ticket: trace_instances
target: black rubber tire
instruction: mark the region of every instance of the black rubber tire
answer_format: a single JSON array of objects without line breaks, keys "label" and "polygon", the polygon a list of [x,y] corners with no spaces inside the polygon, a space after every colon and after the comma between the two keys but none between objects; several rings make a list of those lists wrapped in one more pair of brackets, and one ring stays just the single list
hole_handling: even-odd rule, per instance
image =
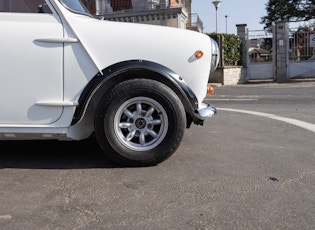
[{"label": "black rubber tire", "polygon": [[160,82],[148,79],[132,79],[120,83],[107,92],[100,101],[95,116],[95,135],[100,146],[106,155],[118,164],[126,166],[152,166],[162,162],[171,156],[178,148],[183,138],[186,127],[186,119],[184,107],[176,94],[168,87]]}]

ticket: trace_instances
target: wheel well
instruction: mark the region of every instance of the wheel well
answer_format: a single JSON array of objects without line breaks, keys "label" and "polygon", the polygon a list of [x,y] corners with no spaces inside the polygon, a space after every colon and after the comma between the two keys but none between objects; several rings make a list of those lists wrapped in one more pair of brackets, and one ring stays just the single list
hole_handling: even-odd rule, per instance
[{"label": "wheel well", "polygon": [[131,68],[121,71],[117,71],[112,74],[108,76],[104,76],[98,73],[91,82],[86,88],[83,92],[80,98],[79,103],[80,106],[76,109],[72,124],[73,125],[79,122],[83,119],[84,123],[88,122],[89,126],[93,126],[93,120],[95,111],[100,100],[112,87],[126,80],[139,78],[143,78],[155,80],[160,82],[166,85],[172,89],[178,96],[183,104],[186,112],[186,118],[187,122],[186,126],[188,129],[193,121],[194,121],[191,115],[194,111],[191,101],[186,95],[184,91],[180,86],[176,84],[175,80],[170,77],[165,76],[165,74],[149,69],[143,68]]}]

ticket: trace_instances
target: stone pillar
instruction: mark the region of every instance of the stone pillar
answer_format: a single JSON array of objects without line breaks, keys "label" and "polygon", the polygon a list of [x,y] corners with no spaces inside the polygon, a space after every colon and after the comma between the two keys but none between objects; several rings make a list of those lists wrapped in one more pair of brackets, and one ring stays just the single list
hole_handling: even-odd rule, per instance
[{"label": "stone pillar", "polygon": [[236,25],[237,29],[237,35],[240,37],[242,41],[241,46],[241,64],[243,67],[247,67],[248,61],[248,46],[246,40],[247,42],[248,37],[248,33],[247,24],[238,24]]},{"label": "stone pillar", "polygon": [[0,11],[5,12],[10,12],[11,11],[9,1],[7,0],[1,0],[0,3]]},{"label": "stone pillar", "polygon": [[217,38],[216,42],[217,41],[219,48],[220,57],[218,67],[224,67],[224,48],[223,50],[224,42],[224,36],[219,34],[218,34]]},{"label": "stone pillar", "polygon": [[275,39],[276,51],[275,55],[276,61],[275,65],[276,67],[275,71],[276,77],[276,81],[280,83],[282,82],[286,82],[288,79],[288,68],[289,60],[288,51],[289,47],[288,28],[287,23],[284,22],[280,22],[276,24],[275,29]]}]

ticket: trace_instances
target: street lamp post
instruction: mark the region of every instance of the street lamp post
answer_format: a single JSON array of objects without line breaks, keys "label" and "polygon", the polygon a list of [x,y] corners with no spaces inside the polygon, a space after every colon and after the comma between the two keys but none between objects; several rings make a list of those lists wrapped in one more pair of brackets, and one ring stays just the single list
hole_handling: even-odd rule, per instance
[{"label": "street lamp post", "polygon": [[216,33],[218,33],[218,17],[217,13],[219,5],[220,5],[221,1],[213,1],[212,3],[214,4],[216,11]]},{"label": "street lamp post", "polygon": [[227,33],[227,19],[228,15],[225,15],[226,23],[226,35]]}]

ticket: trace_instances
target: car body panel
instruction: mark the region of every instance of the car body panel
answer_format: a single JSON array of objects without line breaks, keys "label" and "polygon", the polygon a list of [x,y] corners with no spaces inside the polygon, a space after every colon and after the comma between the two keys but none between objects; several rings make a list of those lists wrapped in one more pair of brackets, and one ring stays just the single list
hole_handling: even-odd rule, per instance
[{"label": "car body panel", "polygon": [[[194,31],[163,26],[116,22],[100,20],[71,12],[66,9],[61,7],[61,3],[57,1],[53,1],[58,7],[63,18],[84,47],[99,71],[107,67],[120,62],[139,59],[158,63],[165,66],[175,72],[185,80],[195,93],[202,107],[202,101],[205,96],[207,84],[209,78],[210,66],[213,49],[208,36]],[[203,51],[204,56],[198,60],[194,55],[197,50]],[[204,85],[204,88],[200,89],[200,85]]]},{"label": "car body panel", "polygon": [[[90,19],[79,20],[75,19],[79,21],[72,23],[72,27],[75,31],[82,44],[93,58],[99,70],[101,70],[108,66],[125,61],[138,59],[158,63],[170,69],[178,74],[192,89],[200,102],[205,96],[207,83],[209,76],[210,66],[209,62],[211,54],[211,47],[207,46],[209,39],[207,36],[194,36],[196,32],[159,26],[149,26],[145,25],[121,23],[97,20],[85,21]],[[204,50],[204,57],[198,60],[193,56],[197,50]],[[203,89],[200,88],[200,84],[204,85]],[[167,36],[160,36],[160,34],[167,34]],[[139,36],[133,36],[136,32]],[[194,45],[190,44],[193,39]]]},{"label": "car body panel", "polygon": [[[211,63],[214,50],[210,38],[206,35],[193,31],[182,29],[159,26],[105,21],[69,10],[59,0],[45,0],[52,12],[48,13],[6,13],[0,12],[0,28],[1,32],[0,43],[0,109],[0,139],[45,139],[49,138],[58,139],[73,139],[77,140],[85,138],[93,131],[92,122],[93,114],[87,114],[89,121],[81,120],[73,126],[71,124],[82,93],[86,92],[90,81],[97,77],[106,77],[103,71],[111,71],[111,66],[134,61],[153,63],[171,71],[173,80],[181,83],[177,86],[185,86],[185,90],[179,90],[180,93],[189,92],[197,104],[190,107],[198,109],[192,112],[197,114],[199,110],[204,110],[208,105],[202,102],[206,95],[207,85],[210,72],[213,71]],[[194,55],[199,49],[204,53],[200,59]],[[99,86],[95,86],[88,95],[92,95]],[[82,111],[84,117],[86,111],[84,107]]]},{"label": "car body panel", "polygon": [[1,33],[0,52],[0,82],[0,98],[1,96],[0,105],[1,110],[0,117],[0,124],[19,124],[23,125],[38,124],[50,124],[58,120],[62,113],[63,107],[51,107],[36,105],[37,101],[63,101],[63,43],[46,43],[35,40],[50,37],[63,37],[63,28],[59,20],[55,15],[48,14],[0,13],[0,29]]}]

